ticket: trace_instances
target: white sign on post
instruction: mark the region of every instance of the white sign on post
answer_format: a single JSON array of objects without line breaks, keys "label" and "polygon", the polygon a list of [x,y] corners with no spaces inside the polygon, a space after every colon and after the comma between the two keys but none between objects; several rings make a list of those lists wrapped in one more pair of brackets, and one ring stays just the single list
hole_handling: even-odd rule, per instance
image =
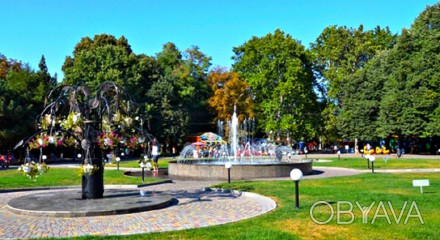
[{"label": "white sign on post", "polygon": [[413,180],[413,187],[420,187],[420,190],[422,194],[423,192],[423,187],[426,186],[430,186],[429,180],[427,179],[424,179],[420,180]]}]

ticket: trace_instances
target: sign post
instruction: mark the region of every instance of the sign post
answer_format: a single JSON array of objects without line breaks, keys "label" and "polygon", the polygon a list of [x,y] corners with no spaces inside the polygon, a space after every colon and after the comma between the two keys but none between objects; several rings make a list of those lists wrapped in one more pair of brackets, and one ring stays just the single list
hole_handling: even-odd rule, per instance
[{"label": "sign post", "polygon": [[426,186],[430,186],[429,180],[427,179],[424,179],[420,180],[413,180],[413,187],[420,187],[420,190],[422,194],[423,192],[423,187]]}]

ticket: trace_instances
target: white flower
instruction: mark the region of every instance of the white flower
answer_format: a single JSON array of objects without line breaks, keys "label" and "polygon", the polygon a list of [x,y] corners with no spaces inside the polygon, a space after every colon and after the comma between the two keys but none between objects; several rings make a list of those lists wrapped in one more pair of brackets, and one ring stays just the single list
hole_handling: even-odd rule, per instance
[{"label": "white flower", "polygon": [[72,116],[74,117],[72,119],[74,124],[75,123],[79,120],[80,116],[80,113],[78,113]]},{"label": "white flower", "polygon": [[127,117],[124,119],[128,126],[129,125],[130,126],[131,125],[133,120],[131,119],[133,118]]}]

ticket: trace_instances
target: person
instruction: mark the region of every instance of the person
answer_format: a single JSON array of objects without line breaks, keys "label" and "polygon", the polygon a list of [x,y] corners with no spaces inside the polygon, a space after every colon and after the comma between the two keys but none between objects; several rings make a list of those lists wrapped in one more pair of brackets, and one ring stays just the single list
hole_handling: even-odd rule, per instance
[{"label": "person", "polygon": [[154,138],[152,142],[152,152],[151,152],[153,159],[154,164],[153,165],[153,171],[158,171],[158,161],[160,154],[160,147],[158,142],[156,138]]}]

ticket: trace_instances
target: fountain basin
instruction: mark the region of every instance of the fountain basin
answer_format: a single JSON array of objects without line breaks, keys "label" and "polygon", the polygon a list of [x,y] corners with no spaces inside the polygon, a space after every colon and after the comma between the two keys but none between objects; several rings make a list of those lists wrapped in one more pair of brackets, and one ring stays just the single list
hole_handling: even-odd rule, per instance
[{"label": "fountain basin", "polygon": [[[244,180],[248,179],[271,178],[289,177],[292,169],[297,168],[301,170],[305,176],[312,173],[312,160],[303,160],[296,162],[283,162],[261,163],[241,163],[233,164],[230,172],[232,180]],[[171,179],[189,179],[212,180],[228,180],[228,172],[223,162],[214,162],[210,163],[206,161],[187,161],[183,163],[179,163],[175,161],[169,162],[168,173]]]}]

